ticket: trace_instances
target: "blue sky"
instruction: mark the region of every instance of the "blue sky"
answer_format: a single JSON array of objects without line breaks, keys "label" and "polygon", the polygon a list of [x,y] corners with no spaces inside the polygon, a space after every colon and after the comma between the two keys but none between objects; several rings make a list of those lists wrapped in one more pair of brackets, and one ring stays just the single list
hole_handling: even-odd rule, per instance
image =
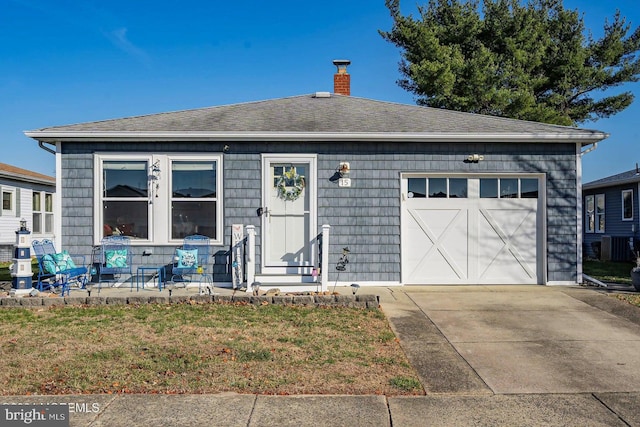
[{"label": "blue sky", "polygon": [[[379,36],[378,30],[389,30],[392,22],[383,0],[264,1],[250,0],[239,2],[196,0],[171,1],[129,0],[3,0],[0,13],[0,162],[53,176],[55,172],[54,156],[39,148],[37,142],[25,136],[22,131],[51,126],[291,96],[333,90],[333,59],[350,59],[351,91],[353,96],[410,104],[414,104],[414,96],[397,87],[399,50]],[[608,132],[611,136],[583,158],[585,182],[634,168],[639,160],[637,122],[640,118],[640,99],[613,118],[587,123],[581,126]],[[565,8],[583,11],[586,25],[597,38],[601,35],[605,18],[611,18],[617,7],[634,27],[640,25],[640,4],[637,0],[589,1],[564,1]],[[402,1],[402,13],[414,12],[415,1]],[[640,98],[640,83],[627,86]]]}]

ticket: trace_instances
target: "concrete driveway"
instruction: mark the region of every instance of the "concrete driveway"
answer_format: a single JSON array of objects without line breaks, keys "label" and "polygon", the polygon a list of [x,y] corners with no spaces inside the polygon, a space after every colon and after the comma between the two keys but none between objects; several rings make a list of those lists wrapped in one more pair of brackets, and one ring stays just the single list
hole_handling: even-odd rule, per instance
[{"label": "concrete driveway", "polygon": [[[427,399],[389,399],[392,412],[395,405],[416,405],[398,412],[442,421],[438,425],[471,424],[478,411],[496,416],[495,423],[508,425],[516,414],[528,413],[533,421],[531,425],[548,425],[544,419],[561,420],[565,411],[572,425],[640,425],[640,310],[597,290],[574,287],[516,286],[450,286],[446,287],[420,287],[380,288],[381,305],[409,358],[418,373],[427,394]],[[406,424],[394,419],[394,425],[412,425],[417,419],[412,417]]]}]

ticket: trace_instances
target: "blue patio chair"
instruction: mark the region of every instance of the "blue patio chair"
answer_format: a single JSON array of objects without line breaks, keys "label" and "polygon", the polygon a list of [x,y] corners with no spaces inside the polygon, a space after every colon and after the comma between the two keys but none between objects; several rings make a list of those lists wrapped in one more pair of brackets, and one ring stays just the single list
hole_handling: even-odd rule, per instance
[{"label": "blue patio chair", "polygon": [[123,274],[128,274],[130,280],[132,277],[132,254],[130,242],[130,238],[126,236],[107,236],[102,239],[98,252],[99,259],[97,268],[98,284],[99,290],[104,282],[118,282]]},{"label": "blue patio chair", "polygon": [[207,271],[207,263],[209,262],[210,238],[202,235],[191,235],[185,237],[181,248],[176,249],[172,265],[172,282],[176,283],[184,283],[185,287],[193,281],[194,277],[199,276],[201,286],[204,280],[209,286],[211,292],[210,285],[209,275]]},{"label": "blue patio chair", "polygon": [[70,286],[74,284],[80,288],[85,290],[89,277],[84,255],[72,255],[65,251],[60,252],[56,251],[54,244],[51,240],[45,239],[32,241],[32,246],[38,262],[37,287],[38,291],[53,290],[59,287],[61,291],[61,296],[69,295],[70,291]]}]

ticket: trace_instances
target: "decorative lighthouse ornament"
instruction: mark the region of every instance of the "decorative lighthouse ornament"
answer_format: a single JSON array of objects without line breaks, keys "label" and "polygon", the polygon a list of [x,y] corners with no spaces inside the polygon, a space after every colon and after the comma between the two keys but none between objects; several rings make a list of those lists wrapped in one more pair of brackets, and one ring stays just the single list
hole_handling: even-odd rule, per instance
[{"label": "decorative lighthouse ornament", "polygon": [[12,296],[20,296],[29,294],[32,290],[31,253],[30,249],[31,243],[30,232],[27,228],[25,219],[20,219],[20,227],[16,232],[16,242],[14,252],[13,264],[11,265],[12,287],[10,294]]}]

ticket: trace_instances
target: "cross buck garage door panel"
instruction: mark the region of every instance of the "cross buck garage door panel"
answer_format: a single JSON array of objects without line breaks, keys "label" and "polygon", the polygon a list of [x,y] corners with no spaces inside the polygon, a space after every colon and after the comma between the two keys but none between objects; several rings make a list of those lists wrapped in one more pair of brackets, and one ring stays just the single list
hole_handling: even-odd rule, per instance
[{"label": "cross buck garage door panel", "polygon": [[527,177],[508,177],[492,178],[425,176],[411,175],[403,179],[402,257],[403,284],[534,284],[541,283],[543,269],[541,264],[543,257],[539,255],[542,247],[541,219],[539,215],[539,179]]}]

